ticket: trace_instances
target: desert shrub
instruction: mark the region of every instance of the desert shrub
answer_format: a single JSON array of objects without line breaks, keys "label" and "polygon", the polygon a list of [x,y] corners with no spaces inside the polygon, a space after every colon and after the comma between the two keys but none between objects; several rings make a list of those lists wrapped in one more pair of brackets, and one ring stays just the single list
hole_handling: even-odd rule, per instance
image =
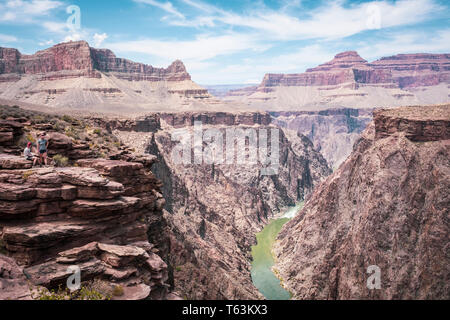
[{"label": "desert shrub", "polygon": [[66,127],[64,122],[60,121],[55,121],[53,125],[53,129],[58,132],[64,131]]},{"label": "desert shrub", "polygon": [[30,288],[32,300],[109,300],[110,296],[99,291],[94,288],[93,283],[95,282],[88,282],[82,286],[79,290],[72,292],[68,289],[62,289],[61,286],[56,290],[49,290],[45,288],[40,288],[34,289]]},{"label": "desert shrub", "polygon": [[80,138],[79,134],[78,133],[73,127],[74,126],[67,126],[65,129],[65,134],[70,137],[74,139],[79,140]]},{"label": "desert shrub", "polygon": [[61,118],[62,120],[69,123],[73,122],[74,119],[70,116],[68,115],[63,115]]},{"label": "desert shrub", "polygon": [[113,289],[112,294],[114,296],[119,297],[124,295],[124,291],[123,287],[119,285],[115,285]]},{"label": "desert shrub", "polygon": [[4,254],[5,255],[7,254],[6,245],[2,239],[0,239],[0,254]]},{"label": "desert shrub", "polygon": [[69,159],[66,157],[58,154],[53,157],[53,160],[56,166],[59,167],[67,167],[69,163]]},{"label": "desert shrub", "polygon": [[100,135],[102,134],[102,130],[98,128],[96,128],[96,130],[95,128],[93,132],[95,133],[93,134]]},{"label": "desert shrub", "polygon": [[27,181],[30,176],[34,174],[34,171],[32,170],[27,170],[29,171],[25,171],[22,175],[23,180]]},{"label": "desert shrub", "polygon": [[28,133],[24,136],[26,136],[27,141],[34,143],[32,144],[36,143],[36,139],[35,138],[31,133]]}]

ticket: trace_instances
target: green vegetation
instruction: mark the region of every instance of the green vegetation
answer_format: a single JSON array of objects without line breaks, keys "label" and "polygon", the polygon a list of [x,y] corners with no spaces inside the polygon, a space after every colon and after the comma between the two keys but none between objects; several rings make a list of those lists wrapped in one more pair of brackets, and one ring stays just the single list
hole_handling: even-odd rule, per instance
[{"label": "green vegetation", "polygon": [[53,158],[53,160],[55,164],[55,166],[60,167],[67,167],[69,164],[69,159],[67,157],[60,155],[55,155]]},{"label": "green vegetation", "polygon": [[119,297],[124,295],[124,291],[123,287],[119,285],[115,285],[113,289],[112,294],[114,296]]},{"label": "green vegetation", "polygon": [[27,181],[30,176],[34,174],[34,171],[32,170],[27,170],[29,171],[25,171],[22,175],[22,177],[24,181]]},{"label": "green vegetation", "polygon": [[2,239],[0,239],[0,254],[4,254],[5,255],[7,254],[6,245]]},{"label": "green vegetation", "polygon": [[95,287],[98,285],[97,281],[92,281],[83,285],[79,290],[72,292],[67,288],[63,290],[60,285],[59,290],[49,290],[45,288],[40,288],[34,289],[30,288],[31,294],[33,300],[109,300],[111,299],[110,295],[101,292]]},{"label": "green vegetation", "polygon": [[98,128],[97,128],[93,130],[94,134],[99,135],[103,134],[102,133],[102,130]]}]

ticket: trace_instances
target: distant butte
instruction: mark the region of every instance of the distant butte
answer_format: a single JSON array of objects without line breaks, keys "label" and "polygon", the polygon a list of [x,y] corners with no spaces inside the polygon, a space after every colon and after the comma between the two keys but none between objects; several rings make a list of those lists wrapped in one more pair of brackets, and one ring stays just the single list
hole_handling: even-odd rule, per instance
[{"label": "distant butte", "polygon": [[184,105],[187,109],[196,101],[208,100],[212,104],[214,103],[208,91],[192,81],[191,77],[182,61],[176,60],[168,68],[159,68],[117,57],[111,50],[91,48],[86,41],[77,41],[58,44],[50,48],[28,55],[21,54],[17,49],[0,47],[0,99],[24,105],[29,104],[46,107],[59,111],[63,109],[87,109],[98,112],[129,113],[137,113],[152,111],[156,108],[167,109],[178,109]]},{"label": "distant butte", "polygon": [[389,107],[418,104],[435,104],[448,102],[450,97],[450,54],[430,54],[426,53],[410,54],[401,54],[382,58],[373,62],[369,62],[364,59],[355,51],[347,51],[338,54],[330,61],[313,68],[307,69],[305,73],[287,74],[266,74],[263,80],[259,86],[230,91],[225,100],[232,101],[239,101],[255,108],[273,111],[313,111],[334,108],[348,107],[357,108]]}]

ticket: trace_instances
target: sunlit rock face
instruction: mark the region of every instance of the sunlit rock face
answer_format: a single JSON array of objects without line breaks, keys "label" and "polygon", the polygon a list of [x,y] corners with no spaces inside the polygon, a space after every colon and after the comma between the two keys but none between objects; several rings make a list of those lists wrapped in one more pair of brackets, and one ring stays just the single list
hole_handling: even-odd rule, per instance
[{"label": "sunlit rock face", "polygon": [[[298,215],[283,227],[276,244],[277,268],[286,286],[296,299],[449,299],[449,284],[446,280],[450,271],[448,261],[448,237],[449,233],[448,214],[450,175],[449,151],[450,147],[450,105],[411,107],[376,111],[372,122],[355,145],[353,152],[340,168],[319,185]],[[368,281],[378,269],[380,282],[377,290],[375,280]]]},{"label": "sunlit rock face", "polygon": [[382,58],[373,62],[368,62],[362,58],[354,51],[348,51],[336,55],[334,59],[317,67],[308,69],[305,73],[287,74],[266,74],[263,80],[259,86],[233,90],[228,95],[226,99],[230,101],[239,101],[254,108],[272,111],[315,111],[330,108],[341,108],[345,107],[358,108],[390,107],[395,106],[425,104],[446,103],[449,97],[450,69],[450,54],[402,54]]},{"label": "sunlit rock face", "polygon": [[331,168],[337,169],[342,162],[349,156],[353,149],[353,145],[359,138],[362,132],[372,119],[372,110],[348,109],[330,109],[322,111],[278,112],[272,112],[273,122],[281,127],[296,131],[298,133],[306,136],[313,142],[315,149],[321,153],[327,161]]},{"label": "sunlit rock face", "polygon": [[77,41],[58,44],[50,48],[39,51],[32,55],[21,54],[17,49],[0,47],[0,98],[13,101],[43,106],[58,110],[63,108],[82,109],[92,107],[91,112],[139,113],[162,105],[167,109],[180,107],[184,105],[188,106],[195,101],[211,100],[208,91],[193,82],[182,61],[178,60],[166,68],[159,68],[117,57],[111,50],[91,48],[86,41]]},{"label": "sunlit rock face", "polygon": [[[312,143],[305,137],[291,131],[284,131],[271,124],[270,114],[262,113],[230,113],[203,112],[197,113],[160,114],[161,129],[155,132],[151,139],[148,152],[157,156],[158,160],[151,170],[163,181],[163,194],[166,201],[164,216],[169,227],[170,246],[167,250],[169,263],[174,266],[174,284],[176,289],[188,298],[197,299],[249,299],[262,298],[252,283],[250,273],[250,253],[251,245],[255,244],[255,235],[274,214],[311,194],[313,188],[331,172],[325,160],[313,147]],[[178,130],[187,130],[187,134],[194,134],[194,126],[196,121],[201,121],[203,130],[216,129],[218,133],[223,134],[225,148],[227,129],[256,130],[279,130],[279,169],[276,175],[261,175],[263,167],[260,163],[256,164],[197,164],[193,163],[185,164],[174,161],[172,152],[178,145],[178,141],[172,141],[173,134]]]}]

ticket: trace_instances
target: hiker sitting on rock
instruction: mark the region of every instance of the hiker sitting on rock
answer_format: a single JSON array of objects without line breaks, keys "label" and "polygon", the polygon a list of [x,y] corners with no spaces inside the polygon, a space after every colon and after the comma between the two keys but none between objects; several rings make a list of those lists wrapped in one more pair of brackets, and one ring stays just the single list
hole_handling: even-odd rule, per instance
[{"label": "hiker sitting on rock", "polygon": [[38,141],[38,145],[40,162],[41,164],[44,163],[47,167],[47,155],[48,145],[49,143],[47,139],[46,138],[46,133],[44,132],[42,133],[41,133],[39,138]]},{"label": "hiker sitting on rock", "polygon": [[38,157],[33,154],[32,151],[32,143],[30,142],[28,142],[27,146],[24,150],[24,155],[25,159],[29,161],[33,161],[33,166],[36,166],[36,163],[38,159]]}]

